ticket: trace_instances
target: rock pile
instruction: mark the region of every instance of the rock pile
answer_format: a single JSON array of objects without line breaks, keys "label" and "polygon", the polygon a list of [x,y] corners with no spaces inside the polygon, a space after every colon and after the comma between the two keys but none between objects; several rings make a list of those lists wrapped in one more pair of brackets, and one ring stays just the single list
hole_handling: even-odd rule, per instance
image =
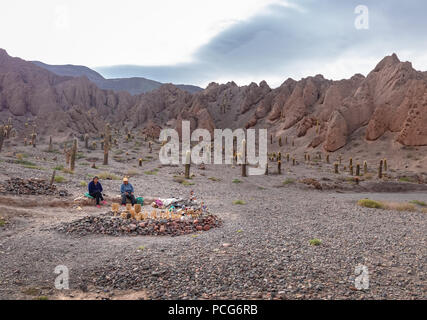
[{"label": "rock pile", "polygon": [[132,235],[132,236],[143,235],[166,236],[176,236],[193,233],[200,231],[207,231],[212,228],[219,227],[222,223],[218,217],[212,214],[201,216],[196,219],[186,217],[180,220],[164,219],[147,219],[143,221],[137,221],[134,219],[123,219],[118,216],[114,216],[113,212],[109,212],[98,216],[88,216],[69,223],[64,223],[55,228],[57,231],[69,234],[76,234],[84,236],[90,234],[103,234],[115,236]]},{"label": "rock pile", "polygon": [[58,190],[55,185],[50,185],[50,183],[45,180],[32,178],[30,179],[12,178],[1,183],[0,184],[0,194],[29,195],[52,195],[67,196],[68,192],[65,190]]}]

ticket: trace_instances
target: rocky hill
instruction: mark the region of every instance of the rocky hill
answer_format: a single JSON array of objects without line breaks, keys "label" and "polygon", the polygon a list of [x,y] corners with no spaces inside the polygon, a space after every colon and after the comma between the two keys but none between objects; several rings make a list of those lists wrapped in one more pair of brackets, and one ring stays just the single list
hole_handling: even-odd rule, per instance
[{"label": "rocky hill", "polygon": [[[29,62],[8,56],[5,50],[0,50],[0,119],[12,118],[17,131],[31,118],[36,122],[38,133],[64,136],[87,133],[97,136],[107,122],[118,128],[126,126],[132,130],[149,130],[157,132],[163,127],[179,128],[181,119],[191,120],[192,129],[205,128],[212,130],[216,128],[267,128],[274,137],[286,136],[297,146],[308,148],[321,148],[329,152],[340,150],[354,137],[368,141],[378,140],[385,135],[402,145],[409,146],[427,145],[427,74],[414,70],[409,62],[401,62],[394,54],[383,59],[367,77],[358,74],[347,80],[335,81],[325,79],[320,75],[299,80],[288,79],[279,88],[271,89],[266,82],[239,87],[233,82],[222,84],[211,83],[205,90],[192,94],[171,84],[163,85],[152,91],[138,95],[101,89],[87,77],[60,76]],[[363,135],[358,134],[363,128]]]},{"label": "rocky hill", "polygon": [[[86,76],[91,81],[95,83],[100,89],[112,90],[117,92],[122,91],[126,91],[133,95],[136,95],[154,90],[162,86],[163,83],[140,77],[110,79],[106,79],[99,73],[85,66],[69,65],[51,65],[36,61],[31,61],[36,65],[52,72],[58,75],[65,76],[79,77]],[[181,89],[188,92],[193,93],[203,90],[202,88],[192,85],[177,84],[176,86]]]}]

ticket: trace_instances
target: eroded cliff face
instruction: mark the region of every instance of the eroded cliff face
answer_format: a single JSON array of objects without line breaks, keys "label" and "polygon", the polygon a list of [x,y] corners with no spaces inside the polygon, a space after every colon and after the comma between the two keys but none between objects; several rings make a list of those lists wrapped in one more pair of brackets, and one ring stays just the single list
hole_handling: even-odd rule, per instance
[{"label": "eroded cliff face", "polygon": [[268,128],[271,134],[286,134],[292,139],[301,139],[309,148],[322,146],[325,151],[333,152],[345,146],[352,134],[360,128],[366,128],[366,140],[377,140],[387,132],[395,133],[396,141],[402,144],[414,146],[427,145],[427,73],[414,70],[409,62],[400,62],[396,55],[385,57],[368,76],[356,75],[350,79],[338,81],[328,80],[319,75],[297,81],[289,79],[276,89],[271,89],[265,81],[240,87],[233,82],[225,84],[212,83],[203,91],[191,94],[172,85],[164,85],[154,91],[135,96],[126,93],[99,89],[96,85],[83,76],[78,78],[58,76],[29,62],[9,56],[4,50],[0,50],[0,120],[9,117],[22,124],[28,117],[36,121],[39,134],[72,133],[82,133],[98,134],[108,122],[117,127],[126,125],[129,129],[157,133],[165,126],[181,130],[181,120],[190,120],[191,129],[206,128],[212,133],[215,128]]}]

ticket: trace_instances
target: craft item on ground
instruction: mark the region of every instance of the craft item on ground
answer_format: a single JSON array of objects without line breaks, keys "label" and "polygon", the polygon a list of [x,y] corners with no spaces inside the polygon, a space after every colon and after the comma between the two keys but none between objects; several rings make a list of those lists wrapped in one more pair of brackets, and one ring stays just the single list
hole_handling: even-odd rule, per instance
[{"label": "craft item on ground", "polygon": [[135,213],[140,213],[142,208],[141,209],[141,204],[135,204],[134,207]]},{"label": "craft item on ground", "polygon": [[120,207],[118,203],[112,203],[112,211],[116,213],[118,212]]}]

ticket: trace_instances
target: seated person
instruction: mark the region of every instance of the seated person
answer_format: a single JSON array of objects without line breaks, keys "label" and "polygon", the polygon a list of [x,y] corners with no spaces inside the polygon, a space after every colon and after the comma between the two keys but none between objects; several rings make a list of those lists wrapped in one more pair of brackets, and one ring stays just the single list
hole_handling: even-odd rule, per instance
[{"label": "seated person", "polygon": [[126,200],[129,199],[130,199],[133,207],[136,202],[136,200],[134,194],[134,189],[132,185],[128,182],[128,178],[125,177],[123,180],[123,184],[121,186],[121,190],[120,188],[122,199],[122,205],[126,205]]},{"label": "seated person", "polygon": [[102,193],[103,189],[98,177],[96,176],[95,176],[88,186],[88,191],[90,196],[96,199],[96,205],[99,209],[100,206],[100,202],[101,200],[103,204],[107,204],[106,203],[104,200]]}]

